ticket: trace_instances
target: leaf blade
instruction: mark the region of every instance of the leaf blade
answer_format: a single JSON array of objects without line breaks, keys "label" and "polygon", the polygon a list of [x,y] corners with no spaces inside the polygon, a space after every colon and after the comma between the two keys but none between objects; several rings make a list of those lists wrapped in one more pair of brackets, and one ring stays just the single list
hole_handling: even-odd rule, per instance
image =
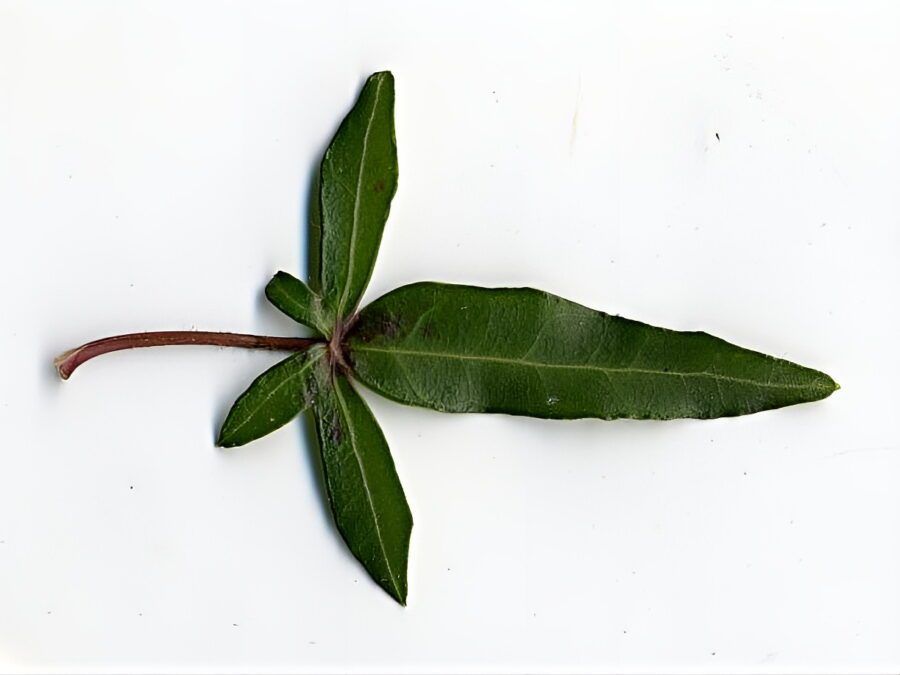
[{"label": "leaf blade", "polygon": [[706,333],[673,331],[605,314],[535,289],[490,289],[425,282],[396,289],[363,309],[348,338],[348,354],[356,377],[373,390],[400,402],[450,412],[493,412],[558,419],[589,417],[646,419],[707,418],[740,415],[824,398],[837,387],[826,374],[727,343]]},{"label": "leaf blade", "polygon": [[220,430],[216,443],[220,447],[237,447],[258,439],[276,430],[287,423],[310,405],[315,395],[316,387],[314,376],[314,367],[326,355],[323,346],[316,345],[305,351],[295,353],[258,376],[233,404]]},{"label": "leaf blade", "polygon": [[355,309],[371,275],[397,183],[397,157],[393,117],[394,97],[394,81],[391,72],[379,72],[369,77],[356,103],[344,119],[323,158],[319,182],[320,251],[319,282],[323,296],[339,318],[345,317]]},{"label": "leaf blade", "polygon": [[413,523],[411,514],[387,444],[374,416],[346,377],[333,373],[328,367],[320,367],[318,371],[320,395],[314,407],[316,426],[330,507],[337,527],[349,549],[377,584],[402,605],[406,605],[409,542]]},{"label": "leaf blade", "polygon": [[268,300],[280,311],[297,322],[312,328],[322,335],[327,335],[333,325],[322,304],[322,299],[300,280],[285,272],[279,270],[265,287],[265,294]]}]

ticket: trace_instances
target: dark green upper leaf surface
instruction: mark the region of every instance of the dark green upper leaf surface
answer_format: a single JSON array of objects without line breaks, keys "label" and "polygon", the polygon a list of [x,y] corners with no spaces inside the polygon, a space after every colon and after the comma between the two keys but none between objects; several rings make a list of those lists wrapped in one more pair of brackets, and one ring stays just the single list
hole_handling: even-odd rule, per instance
[{"label": "dark green upper leaf surface", "polygon": [[548,418],[633,418],[644,419],[709,418],[744,414],[825,398],[838,386],[824,373],[736,346],[702,332],[681,332],[663,329],[596,311],[547,293],[531,289],[492,289],[421,282],[392,291],[362,310],[348,338],[348,355],[357,378],[376,391],[399,402],[452,412],[496,412]]},{"label": "dark green upper leaf surface", "polygon": [[394,101],[394,80],[388,71],[370,76],[355,105],[343,121],[322,161],[320,176],[319,246],[320,250],[319,272],[322,295],[339,318],[349,315],[357,306],[370,278],[393,196],[396,190],[398,171],[393,115]]},{"label": "dark green upper leaf surface", "polygon": [[310,188],[308,236],[307,247],[308,283],[314,293],[321,295],[322,290],[321,267],[322,250],[321,207],[321,165],[314,171]]},{"label": "dark green upper leaf surface", "polygon": [[344,376],[332,372],[324,361],[316,371],[320,381],[319,392],[314,409],[328,495],[335,522],[350,550],[377,583],[399,603],[405,604],[407,593],[407,566],[412,517],[387,444],[378,424],[367,405]]},{"label": "dark green upper leaf surface", "polygon": [[313,328],[323,335],[328,335],[333,327],[333,320],[323,306],[321,298],[300,280],[287,273],[279,271],[267,285],[265,291],[266,296],[272,304],[285,314],[300,323]]},{"label": "dark green upper leaf surface", "polygon": [[232,406],[220,431],[217,443],[220,447],[231,447],[243,445],[268,434],[286,424],[312,403],[316,395],[317,381],[314,375],[316,365],[324,359],[326,349],[321,345],[316,345],[307,350],[291,355],[257,377]]}]

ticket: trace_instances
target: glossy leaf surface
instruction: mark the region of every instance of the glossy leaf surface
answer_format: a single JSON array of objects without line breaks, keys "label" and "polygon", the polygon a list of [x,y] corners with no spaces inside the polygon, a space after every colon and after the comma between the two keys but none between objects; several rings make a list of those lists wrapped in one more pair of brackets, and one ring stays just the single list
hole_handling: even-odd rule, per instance
[{"label": "glossy leaf surface", "polygon": [[221,447],[231,447],[243,445],[268,434],[286,424],[311,404],[315,398],[318,382],[314,375],[316,365],[324,359],[326,352],[324,346],[316,345],[305,351],[293,354],[260,375],[236,401],[229,412],[218,436],[217,445]]},{"label": "glossy leaf surface", "polygon": [[399,603],[405,604],[407,595],[407,564],[412,517],[388,447],[380,428],[367,405],[344,375],[332,373],[327,363],[323,362],[317,371],[320,382],[317,400],[314,407],[317,434],[321,451],[327,491],[334,520],[350,550],[377,583]]},{"label": "glossy leaf surface", "polygon": [[323,158],[320,174],[320,213],[313,215],[321,221],[312,223],[313,230],[319,225],[318,237],[312,237],[321,250],[319,264],[311,266],[319,271],[322,296],[340,319],[354,310],[370,278],[397,183],[398,170],[393,117],[394,99],[394,79],[389,72],[374,73],[366,83],[355,105],[343,121]]},{"label": "glossy leaf surface", "polygon": [[434,283],[418,283],[394,290],[363,309],[348,338],[348,355],[357,378],[372,389],[399,402],[451,412],[493,412],[559,419],[584,417],[653,419],[704,418],[740,415],[824,398],[833,392],[837,384],[823,373],[733,345],[705,333],[671,331],[596,311],[542,291],[522,288],[492,289]]},{"label": "glossy leaf surface", "polygon": [[322,299],[316,294],[302,281],[283,271],[279,271],[267,285],[265,291],[267,299],[282,312],[299,323],[313,328],[323,335],[328,335],[333,326],[333,321],[323,307]]}]

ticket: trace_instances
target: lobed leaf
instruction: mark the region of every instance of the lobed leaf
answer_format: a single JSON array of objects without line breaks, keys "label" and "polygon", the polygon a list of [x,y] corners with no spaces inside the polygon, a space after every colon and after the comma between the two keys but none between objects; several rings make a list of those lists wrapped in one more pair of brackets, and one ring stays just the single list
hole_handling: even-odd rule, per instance
[{"label": "lobed leaf", "polygon": [[399,603],[405,605],[407,594],[407,566],[412,517],[388,447],[380,428],[368,407],[345,376],[334,372],[324,361],[317,370],[319,393],[314,408],[317,432],[322,458],[328,496],[335,523],[350,550],[376,582]]},{"label": "lobed leaf", "polygon": [[356,103],[343,121],[323,158],[319,180],[319,213],[314,213],[311,225],[312,238],[319,248],[319,261],[310,268],[318,271],[319,277],[312,285],[321,293],[338,318],[347,317],[356,307],[370,278],[397,183],[398,169],[393,115],[394,99],[394,80],[390,72],[379,72],[369,77]]},{"label": "lobed leaf", "polygon": [[293,354],[266,371],[254,380],[245,392],[240,395],[230,410],[221,428],[216,444],[221,447],[233,447],[243,445],[266,435],[286,424],[311,404],[315,398],[318,383],[314,375],[316,365],[324,359],[326,351],[323,345],[315,345],[307,350]]},{"label": "lobed leaf", "polygon": [[347,338],[348,357],[356,377],[377,392],[399,402],[450,412],[490,412],[563,419],[588,417],[649,419],[706,418],[740,415],[825,398],[838,387],[825,373],[730,344],[706,333],[671,331],[596,311],[545,292],[524,288],[491,289],[426,282],[398,288],[363,309]]}]

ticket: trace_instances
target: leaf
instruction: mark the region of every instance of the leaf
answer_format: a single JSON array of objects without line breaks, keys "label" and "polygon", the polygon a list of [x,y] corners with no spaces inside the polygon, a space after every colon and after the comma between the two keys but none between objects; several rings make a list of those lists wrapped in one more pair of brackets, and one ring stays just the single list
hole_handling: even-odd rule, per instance
[{"label": "leaf", "polygon": [[708,418],[745,414],[825,398],[838,387],[834,381],[823,373],[736,346],[702,332],[676,332],[596,311],[535,289],[492,289],[421,282],[392,291],[362,310],[347,339],[348,356],[356,377],[375,391],[399,402],[451,412],[492,412],[565,419],[586,417],[651,419]]},{"label": "leaf", "polygon": [[219,434],[216,444],[221,447],[233,447],[243,445],[268,434],[286,424],[311,404],[315,398],[317,385],[314,373],[315,365],[323,360],[326,351],[323,345],[315,345],[307,350],[293,354],[260,375],[236,401],[229,412]]},{"label": "leaf", "polygon": [[[394,97],[394,79],[389,71],[372,74],[365,84],[357,102],[343,121],[323,158],[320,175],[319,208],[320,226],[319,238],[320,256],[319,264],[311,267],[319,270],[322,295],[339,318],[344,318],[356,308],[370,278],[397,183],[398,169],[393,117]],[[312,235],[318,223],[312,222]]]},{"label": "leaf", "polygon": [[320,201],[321,183],[320,177],[321,173],[321,167],[317,167],[313,173],[309,193],[309,206],[308,210],[309,220],[307,248],[308,280],[310,287],[316,294],[321,295],[321,259],[322,255],[321,222],[321,205]]},{"label": "leaf", "polygon": [[273,305],[285,314],[296,321],[317,330],[321,335],[328,335],[333,326],[333,320],[329,320],[328,314],[323,308],[321,298],[300,280],[280,270],[267,285],[265,289],[266,296]]},{"label": "leaf", "polygon": [[322,456],[327,491],[334,520],[350,550],[376,582],[400,604],[405,605],[407,594],[407,566],[412,517],[388,447],[380,428],[368,407],[345,376],[333,373],[324,361],[317,370],[319,380],[319,396],[314,407],[317,433]]}]

